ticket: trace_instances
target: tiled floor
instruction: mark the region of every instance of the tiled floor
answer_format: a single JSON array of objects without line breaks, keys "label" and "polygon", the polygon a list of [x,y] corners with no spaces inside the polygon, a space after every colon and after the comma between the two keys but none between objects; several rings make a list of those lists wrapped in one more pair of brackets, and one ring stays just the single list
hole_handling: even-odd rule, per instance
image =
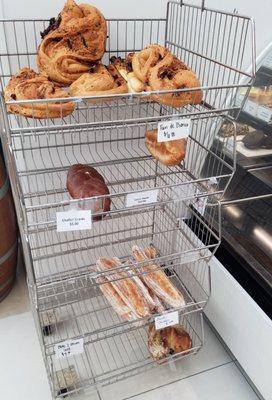
[{"label": "tiled floor", "polygon": [[[205,326],[206,340],[204,347],[196,356],[185,358],[173,366],[156,368],[148,372],[104,388],[100,392],[101,400],[160,400],[164,399],[175,400],[257,400],[257,397],[226,351],[210,328]],[[1,399],[10,400],[50,400],[50,391],[36,333],[27,298],[24,275],[20,272],[17,284],[10,296],[0,306],[0,359]],[[87,393],[75,398],[77,400],[95,400],[99,399],[98,395]]]}]

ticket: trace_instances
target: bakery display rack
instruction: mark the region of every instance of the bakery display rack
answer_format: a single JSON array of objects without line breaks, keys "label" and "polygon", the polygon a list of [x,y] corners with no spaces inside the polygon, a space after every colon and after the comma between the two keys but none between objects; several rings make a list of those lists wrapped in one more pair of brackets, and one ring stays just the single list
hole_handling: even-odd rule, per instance
[{"label": "bakery display rack", "polygon": [[[187,89],[100,96],[68,98],[74,103],[74,111],[69,116],[39,119],[8,113],[7,106],[27,105],[31,108],[40,103],[50,105],[50,99],[5,102],[1,95],[2,132],[1,136],[12,185],[28,277],[28,284],[33,312],[53,398],[71,397],[82,391],[112,383],[145,371],[158,363],[164,368],[181,358],[194,354],[202,347],[204,339],[202,311],[209,297],[211,287],[209,261],[220,244],[220,201],[235,171],[235,144],[232,148],[232,157],[225,157],[229,137],[223,138],[218,149],[214,149],[214,139],[221,124],[227,120],[231,129],[235,132],[235,121],[229,116],[230,112],[238,114],[242,104],[236,105],[235,99],[241,88],[245,90],[244,102],[253,83],[255,72],[255,52],[254,23],[250,18],[205,7],[180,2],[168,1],[165,18],[143,19],[119,19],[107,20],[109,36],[103,62],[107,64],[112,56],[125,57],[128,53],[138,51],[151,43],[158,43],[168,48],[194,71],[200,80],[203,99],[200,104],[175,107],[154,102],[154,95],[186,93]],[[164,271],[168,278],[184,297],[184,304],[176,307],[164,305],[164,312],[155,312],[151,315],[125,320],[114,311],[101,292],[101,278],[112,284],[139,277],[144,280],[144,261],[133,262],[131,248],[136,245],[143,249],[151,247],[156,253],[153,263],[159,271]],[[0,53],[1,86],[3,90],[12,75],[25,64],[34,69],[40,32],[47,26],[48,20],[0,20],[1,38]],[[190,119],[191,127],[184,161],[180,165],[166,166],[153,158],[145,145],[146,131],[158,128],[159,122],[183,118]],[[149,328],[163,315],[168,315],[173,312],[191,339],[190,347],[156,360],[151,355],[149,345]],[[71,199],[66,186],[67,173],[72,164],[92,165],[104,178],[110,193],[83,199]],[[56,213],[78,209],[92,209],[92,229],[66,232],[57,231]],[[121,264],[116,270],[98,271],[95,263],[102,257],[119,257]],[[247,70],[244,65],[245,53],[252,61],[252,71]],[[55,100],[61,109],[67,98]],[[154,199],[146,202],[137,201],[137,196]],[[105,203],[110,201],[110,210],[105,210]],[[215,225],[219,227],[218,232],[213,231]],[[231,140],[235,142],[235,133]]]}]

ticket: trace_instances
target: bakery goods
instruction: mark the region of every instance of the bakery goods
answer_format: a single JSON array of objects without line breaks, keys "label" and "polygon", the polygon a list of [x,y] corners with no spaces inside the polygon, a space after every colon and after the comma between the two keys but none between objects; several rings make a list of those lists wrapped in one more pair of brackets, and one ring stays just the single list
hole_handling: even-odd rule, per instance
[{"label": "bakery goods", "polygon": [[163,164],[167,166],[172,166],[179,165],[185,157],[186,151],[186,146],[187,142],[186,139],[180,139],[172,141],[162,142],[157,142],[157,130],[150,130],[146,132],[145,141],[146,146],[149,151],[154,158],[159,161]]},{"label": "bakery goods", "polygon": [[181,325],[171,326],[157,331],[154,324],[149,326],[148,333],[148,347],[151,354],[153,358],[157,361],[161,360],[171,355],[173,355],[186,352],[192,348],[192,341],[189,335],[183,328]]},{"label": "bakery goods", "polygon": [[108,302],[119,316],[123,319],[127,321],[131,321],[137,319],[137,315],[133,313],[129,306],[128,307],[125,303],[114,288],[112,284],[108,282],[106,278],[102,277],[97,277],[96,281],[99,285],[99,287],[101,291],[107,300]]},{"label": "bakery goods", "polygon": [[[70,92],[72,96],[95,96],[120,94],[128,92],[128,88],[127,83],[122,76],[121,76],[113,65],[111,65],[107,68],[101,64],[97,64],[89,72],[82,75],[70,86]],[[96,103],[101,101],[99,98],[94,100],[88,100],[88,102]],[[103,98],[103,100],[108,100],[108,98]]]},{"label": "bakery goods", "polygon": [[[104,196],[109,194],[109,190],[102,175],[94,168],[90,166],[81,164],[75,164],[69,168],[67,178],[67,189],[69,193],[73,199],[80,199],[91,198],[97,196]],[[101,199],[95,199],[94,201],[90,201],[93,214],[98,213],[106,212],[110,210],[110,205],[111,201],[109,197]],[[100,215],[92,217],[94,221],[102,218]],[[89,207],[85,207],[88,209]]]},{"label": "bakery goods", "polygon": [[[201,86],[197,77],[188,67],[169,52],[167,52],[164,58],[155,65],[150,71],[148,82],[149,90],[155,91],[197,88]],[[194,91],[190,91],[174,93],[156,94],[151,96],[153,99],[161,104],[176,107],[182,107],[189,104],[194,105],[201,103],[203,94],[201,90]]]},{"label": "bakery goods", "polygon": [[[47,79],[44,75],[38,74],[33,70],[29,68],[23,68],[16,74],[12,76],[8,84],[4,90],[5,101],[22,100],[53,99],[64,98],[68,97],[67,93],[55,84]],[[57,118],[66,116],[72,113],[74,109],[74,103],[67,100],[67,101],[36,103],[31,102],[22,104],[12,104],[7,106],[7,110],[12,113],[22,115],[26,117],[31,117],[40,119],[49,118]]]},{"label": "bakery goods", "polygon": [[93,63],[99,61],[104,56],[107,34],[107,25],[104,17],[98,9],[88,4],[81,4],[77,5],[73,0],[67,0],[67,1],[57,20],[51,20],[51,24],[42,34],[43,39],[38,49],[37,62],[40,72],[44,72],[49,78],[63,85],[69,85],[84,73],[88,72]]},{"label": "bakery goods", "polygon": [[138,268],[139,272],[143,273],[141,277],[145,283],[159,298],[172,307],[182,307],[186,304],[184,299],[182,295],[175,287],[166,275],[164,271],[157,265],[148,259],[143,251],[137,246],[132,246],[132,254],[135,260],[139,263]]},{"label": "bakery goods", "polygon": [[107,272],[107,280],[112,279],[111,283],[113,287],[123,301],[133,312],[136,315],[140,318],[147,317],[151,315],[151,311],[149,307],[148,302],[141,292],[139,290],[135,282],[131,278],[127,278],[126,272],[120,269],[122,266],[120,261],[117,257],[112,258],[100,257],[97,262],[96,265],[99,272]]},{"label": "bakery goods", "polygon": [[149,80],[151,69],[169,53],[169,50],[162,46],[154,44],[156,45],[150,45],[144,48],[142,51],[134,53],[132,57],[132,68],[134,73],[139,80],[147,84]]},{"label": "bakery goods", "polygon": [[132,64],[132,60],[134,53],[129,53],[125,59],[118,57],[113,56],[110,60],[112,65],[116,68],[120,75],[124,78],[127,83],[129,93],[140,93],[145,91],[146,89],[146,84],[139,79],[136,75],[133,70]]}]

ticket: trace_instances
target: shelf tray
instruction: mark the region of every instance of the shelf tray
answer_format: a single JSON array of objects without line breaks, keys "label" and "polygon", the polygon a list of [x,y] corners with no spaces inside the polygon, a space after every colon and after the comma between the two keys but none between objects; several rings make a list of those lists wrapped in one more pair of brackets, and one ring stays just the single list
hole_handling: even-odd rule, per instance
[{"label": "shelf tray", "polygon": [[[157,362],[152,359],[147,346],[147,328],[143,327],[92,343],[90,343],[84,346],[84,353],[69,357],[61,360],[56,358],[54,354],[46,357],[46,362],[49,367],[51,373],[52,381],[56,382],[55,376],[58,371],[58,379],[62,381],[60,371],[73,368],[76,378],[73,384],[70,383],[68,390],[65,395],[75,393],[93,386],[107,385],[145,371],[157,365]],[[188,351],[173,355],[168,358],[163,360],[164,364],[197,353],[202,346],[203,342],[203,324],[201,312],[197,311],[181,317],[180,323],[189,334],[192,340],[192,348]],[[58,389],[55,389],[55,395],[58,396]]]},{"label": "shelf tray", "polygon": [[[154,314],[148,318],[137,319],[133,321],[125,321],[113,310],[100,290],[99,286],[94,279],[89,278],[81,281],[73,282],[67,282],[58,286],[43,288],[39,289],[37,293],[37,297],[40,322],[44,333],[50,332],[50,335],[44,334],[44,344],[46,348],[46,352],[49,356],[54,350],[53,346],[63,341],[74,338],[84,337],[84,344],[86,344],[110,337],[128,331],[137,329],[141,326],[146,326],[154,321],[159,314]],[[180,316],[191,313],[193,311],[202,310],[206,304],[210,291],[210,268],[205,259],[181,265],[172,261],[165,265],[165,272],[176,288],[183,294],[186,304],[184,307],[174,309],[168,306],[164,312],[178,311]]]}]

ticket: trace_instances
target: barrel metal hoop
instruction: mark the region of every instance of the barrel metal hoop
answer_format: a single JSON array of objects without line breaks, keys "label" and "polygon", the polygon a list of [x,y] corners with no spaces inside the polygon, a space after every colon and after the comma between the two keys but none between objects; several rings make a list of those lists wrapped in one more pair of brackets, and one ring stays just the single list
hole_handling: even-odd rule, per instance
[{"label": "barrel metal hoop", "polygon": [[1,265],[7,261],[13,253],[16,248],[18,245],[18,239],[16,239],[12,246],[9,249],[1,258],[0,256],[0,267],[1,269]]}]

